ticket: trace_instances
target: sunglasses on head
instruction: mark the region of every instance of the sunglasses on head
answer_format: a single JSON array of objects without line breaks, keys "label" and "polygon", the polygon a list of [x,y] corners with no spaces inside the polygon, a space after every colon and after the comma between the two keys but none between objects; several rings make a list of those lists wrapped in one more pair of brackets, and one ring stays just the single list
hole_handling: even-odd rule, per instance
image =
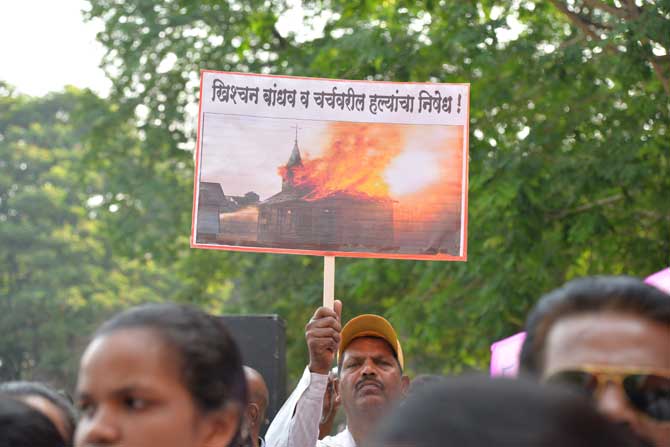
[{"label": "sunglasses on head", "polygon": [[624,368],[595,365],[585,365],[556,372],[548,376],[545,382],[564,384],[574,387],[584,392],[590,397],[596,397],[607,384],[612,383],[622,388],[632,407],[649,418],[662,422],[670,422],[670,370],[655,370],[635,368]]}]

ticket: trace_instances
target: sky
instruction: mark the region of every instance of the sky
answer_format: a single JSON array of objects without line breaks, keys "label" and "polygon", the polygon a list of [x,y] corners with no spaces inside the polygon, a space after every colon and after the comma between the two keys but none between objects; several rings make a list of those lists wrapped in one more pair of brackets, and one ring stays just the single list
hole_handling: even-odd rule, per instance
[{"label": "sky", "polygon": [[34,96],[41,96],[51,91],[60,91],[68,84],[83,88],[90,88],[101,96],[107,96],[111,86],[99,65],[105,49],[95,39],[95,35],[102,27],[101,22],[85,23],[81,11],[89,4],[83,0],[1,0],[0,5],[0,80],[6,81],[13,85],[19,92]]},{"label": "sky", "polygon": [[[286,164],[292,151],[297,132],[293,126],[298,125],[298,143],[302,158],[309,155],[314,157],[319,156],[323,144],[321,140],[325,124],[319,121],[304,121],[247,117],[208,115],[205,119],[205,130],[203,137],[201,180],[207,182],[219,182],[224,188],[224,194],[241,196],[250,191],[258,193],[263,200],[280,191],[282,181],[278,171],[279,167]],[[234,142],[234,144],[222,146],[221,142]]]},{"label": "sky", "polygon": [[[41,96],[51,91],[60,91],[67,84],[90,89],[104,97],[110,92],[111,84],[99,67],[104,51],[103,46],[95,40],[95,34],[104,27],[101,21],[84,22],[81,11],[89,7],[86,0],[0,0],[0,79],[13,85],[19,92],[35,96]],[[296,39],[301,42],[321,35],[329,15],[325,13],[310,19],[310,26],[305,26],[303,19],[304,11],[299,0],[288,0],[289,10],[280,17],[276,27],[282,35],[297,31]],[[524,27],[512,16],[507,19],[509,28],[500,28],[499,40],[514,40]]]},{"label": "sky", "polygon": [[[22,93],[34,96],[41,96],[52,91],[61,91],[65,85],[73,85],[82,88],[90,88],[99,95],[106,97],[111,89],[111,83],[99,67],[105,48],[95,40],[96,33],[104,27],[101,21],[84,22],[82,11],[90,6],[86,0],[0,0],[0,80],[7,81]],[[296,24],[302,23],[303,10],[298,0],[289,0],[290,10],[281,17],[277,25],[281,34],[296,30]],[[305,28],[298,31],[298,41],[316,37],[325,23],[326,17],[317,17],[311,29]]]},{"label": "sky", "polygon": [[[205,116],[200,181],[221,183],[224,194],[241,196],[250,191],[257,193],[263,201],[280,191],[282,181],[277,168],[286,164],[293,148],[296,135],[294,126],[298,124],[298,145],[303,161],[322,157],[327,148],[332,142],[332,132],[327,121],[311,120],[295,120],[227,115],[209,114]],[[453,163],[451,159],[453,152],[460,150],[460,126],[387,125],[395,127],[402,137],[402,143],[398,155],[389,160],[383,170],[383,178],[389,184],[391,196],[400,201],[404,196],[413,194],[430,184],[441,181],[441,166]]]}]

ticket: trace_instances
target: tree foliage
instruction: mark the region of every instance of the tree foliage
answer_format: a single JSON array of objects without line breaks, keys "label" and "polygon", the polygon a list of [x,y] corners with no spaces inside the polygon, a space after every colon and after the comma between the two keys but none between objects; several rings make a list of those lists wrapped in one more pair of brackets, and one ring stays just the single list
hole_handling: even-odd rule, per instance
[{"label": "tree foliage", "polygon": [[[79,352],[98,322],[112,312],[135,303],[168,299],[179,300],[190,286],[170,273],[170,268],[157,265],[149,259],[133,259],[115,255],[112,247],[114,240],[105,232],[115,220],[116,207],[114,203],[104,211],[101,206],[108,187],[105,175],[86,168],[83,160],[89,149],[80,143],[91,128],[91,118],[107,109],[105,104],[89,92],[70,90],[38,99],[17,95],[7,85],[1,84],[0,108],[0,329],[0,380],[32,379],[49,381],[58,386],[71,388],[75,379]],[[120,144],[132,142],[133,129],[129,128]],[[207,294],[200,294],[198,302],[207,305]]]},{"label": "tree foliage", "polygon": [[214,0],[203,1],[91,0],[85,17],[104,20],[105,27],[98,37],[108,50],[103,65],[115,85],[105,108],[90,101],[82,164],[100,176],[93,191],[104,198],[94,223],[109,245],[110,258],[170,272],[168,297],[196,301],[225,312],[278,313],[287,320],[290,374],[295,378],[306,362],[303,326],[321,299],[321,258],[189,250],[188,246],[192,192],[193,106],[198,96],[200,69],[373,80],[471,82],[468,263],[451,263],[346,259],[337,260],[336,295],[344,300],[345,319],[362,312],[378,312],[390,317],[401,333],[411,371],[444,372],[486,367],[490,342],[519,330],[529,308],[543,293],[576,276],[601,273],[645,275],[670,264],[670,103],[667,82],[670,71],[670,0],[440,1],[311,0],[303,2],[303,21],[289,26],[283,22],[292,12],[287,2]]},{"label": "tree foliage", "polygon": [[[109,50],[105,64],[115,82],[115,97],[131,109],[141,104],[147,112],[144,129],[167,146],[151,143],[148,135],[144,148],[157,160],[186,159],[191,155],[176,150],[189,141],[187,108],[197,96],[198,72],[201,68],[296,75],[403,81],[472,82],[470,165],[469,261],[464,264],[338,259],[337,294],[345,300],[345,317],[369,310],[390,316],[404,333],[413,369],[445,371],[485,367],[489,342],[520,329],[527,310],[542,293],[577,275],[604,273],[644,275],[666,265],[670,254],[669,181],[667,58],[653,53],[670,49],[669,1],[624,2],[584,1],[567,2],[425,1],[305,1],[302,25],[287,32],[279,25],[288,8],[284,2],[180,1],[157,4],[139,1],[95,1],[88,15],[105,19],[106,28],[99,37]],[[227,265],[235,281],[233,308],[246,312],[278,312],[288,320],[292,373],[297,373],[304,361],[302,326],[319,300],[321,263],[319,258],[221,253],[206,260]],[[187,225],[174,229],[186,235]]]}]

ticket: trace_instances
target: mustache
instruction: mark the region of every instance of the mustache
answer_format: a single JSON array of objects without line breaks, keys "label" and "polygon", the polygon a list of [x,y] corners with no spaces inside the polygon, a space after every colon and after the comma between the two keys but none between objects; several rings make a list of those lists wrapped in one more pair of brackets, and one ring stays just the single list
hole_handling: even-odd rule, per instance
[{"label": "mustache", "polygon": [[356,391],[360,390],[362,387],[368,384],[373,384],[380,388],[382,391],[386,387],[384,387],[383,383],[373,378],[363,378],[357,382],[355,387]]}]

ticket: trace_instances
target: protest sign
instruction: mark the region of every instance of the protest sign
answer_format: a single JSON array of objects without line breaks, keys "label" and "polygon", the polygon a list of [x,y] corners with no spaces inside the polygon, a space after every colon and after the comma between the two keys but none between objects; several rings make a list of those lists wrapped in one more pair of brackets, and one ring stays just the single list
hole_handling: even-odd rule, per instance
[{"label": "protest sign", "polygon": [[467,200],[469,85],[375,82],[286,77],[202,71],[191,243],[193,247],[214,249],[335,256],[444,260],[465,260],[467,256]]}]

